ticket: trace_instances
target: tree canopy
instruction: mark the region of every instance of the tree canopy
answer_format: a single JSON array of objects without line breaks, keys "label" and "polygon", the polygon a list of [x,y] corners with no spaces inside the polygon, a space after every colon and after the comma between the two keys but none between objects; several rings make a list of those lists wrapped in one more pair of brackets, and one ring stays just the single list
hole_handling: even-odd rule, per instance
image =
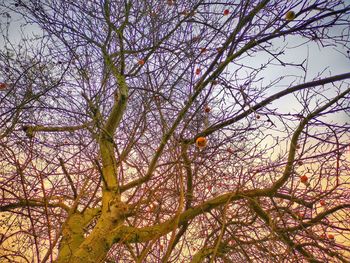
[{"label": "tree canopy", "polygon": [[350,262],[350,168],[350,81],[349,61],[350,39],[350,2],[338,0],[270,0],[194,1],[68,0],[0,0],[1,25],[0,76],[0,262],[330,262]]}]

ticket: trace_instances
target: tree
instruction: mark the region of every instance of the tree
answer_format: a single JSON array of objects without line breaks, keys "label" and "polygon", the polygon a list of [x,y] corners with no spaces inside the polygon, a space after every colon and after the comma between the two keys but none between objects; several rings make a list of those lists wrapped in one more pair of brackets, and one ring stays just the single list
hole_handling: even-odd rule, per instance
[{"label": "tree", "polygon": [[[232,1],[64,1],[20,0],[12,2],[0,1],[3,12],[1,31],[4,45],[1,54],[0,116],[1,214],[1,260],[8,262],[235,262],[345,262],[349,261],[349,140],[349,71],[333,73],[334,62],[329,63],[330,70],[314,70],[314,61],[303,48],[320,49],[324,55],[330,47],[345,59],[349,57],[349,2],[337,0],[289,1],[250,0]],[[14,37],[14,24],[20,21],[21,34]]]}]

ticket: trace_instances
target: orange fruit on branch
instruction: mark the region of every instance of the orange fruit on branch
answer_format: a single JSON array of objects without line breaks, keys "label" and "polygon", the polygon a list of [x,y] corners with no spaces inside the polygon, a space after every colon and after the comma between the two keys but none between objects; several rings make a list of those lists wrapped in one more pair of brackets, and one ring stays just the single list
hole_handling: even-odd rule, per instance
[{"label": "orange fruit on branch", "polygon": [[204,137],[198,137],[196,140],[196,145],[198,148],[202,148],[206,147],[207,141],[208,140]]},{"label": "orange fruit on branch", "polygon": [[290,10],[290,11],[287,12],[285,16],[285,18],[287,21],[291,21],[295,19],[296,15],[295,12]]},{"label": "orange fruit on branch", "polygon": [[332,240],[336,239],[334,238],[336,237],[332,234],[328,234],[328,238]]}]

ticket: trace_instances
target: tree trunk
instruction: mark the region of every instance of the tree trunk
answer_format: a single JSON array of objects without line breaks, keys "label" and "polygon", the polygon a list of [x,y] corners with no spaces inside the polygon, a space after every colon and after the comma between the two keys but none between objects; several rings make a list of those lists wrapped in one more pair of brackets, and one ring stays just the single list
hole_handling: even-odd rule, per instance
[{"label": "tree trunk", "polygon": [[[112,244],[109,238],[109,234],[115,225],[112,219],[107,215],[100,218],[97,223],[95,227],[88,237],[84,240],[76,250],[77,251],[72,251],[68,256],[65,252],[65,255],[60,253],[56,262],[59,263],[78,263],[82,262],[86,263],[89,262],[94,263],[101,262],[106,256]],[[69,249],[69,244],[65,244],[66,247],[59,251],[62,251]]]}]

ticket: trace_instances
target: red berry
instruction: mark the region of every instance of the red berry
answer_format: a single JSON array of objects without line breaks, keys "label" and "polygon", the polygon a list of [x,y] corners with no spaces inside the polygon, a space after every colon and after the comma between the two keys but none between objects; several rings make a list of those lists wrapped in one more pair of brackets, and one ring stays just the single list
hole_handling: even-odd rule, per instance
[{"label": "red berry", "polygon": [[195,72],[197,76],[198,75],[202,72],[201,71],[200,68],[197,68]]},{"label": "red berry", "polygon": [[207,113],[209,113],[211,109],[211,108],[207,106],[208,107],[205,107],[204,111]]},{"label": "red berry", "polygon": [[304,175],[300,177],[300,181],[303,183],[307,183],[308,181],[308,177],[305,175]]},{"label": "red berry", "polygon": [[327,203],[323,200],[321,200],[320,203],[321,206],[325,206],[326,204]]},{"label": "red berry", "polygon": [[225,9],[223,14],[226,16],[227,15],[230,13],[228,9]]},{"label": "red berry", "polygon": [[139,65],[144,65],[145,63],[146,62],[142,59],[141,58],[138,62]]}]

